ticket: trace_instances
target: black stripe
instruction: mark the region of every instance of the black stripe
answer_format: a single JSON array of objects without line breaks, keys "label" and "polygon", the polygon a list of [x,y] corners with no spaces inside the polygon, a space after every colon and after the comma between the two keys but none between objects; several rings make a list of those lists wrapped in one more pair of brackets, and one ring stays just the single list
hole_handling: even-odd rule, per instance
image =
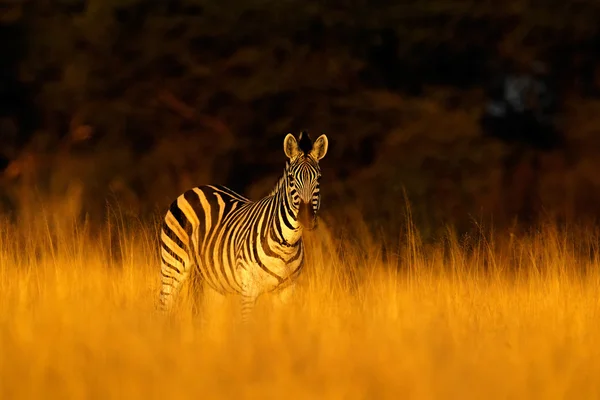
[{"label": "black stripe", "polygon": [[255,261],[263,271],[264,271],[275,278],[276,278],[280,285],[284,280],[284,279],[267,268],[261,261],[258,257],[257,249],[257,245],[253,247],[254,256],[256,257],[256,261]]},{"label": "black stripe", "polygon": [[[225,287],[219,278],[219,274],[217,270],[217,266],[214,264],[218,261],[211,258],[214,256],[218,257],[215,253],[214,249],[217,244],[218,246],[218,231],[222,229],[221,221],[219,221],[219,216],[220,206],[213,188],[209,187],[203,187],[202,190],[206,197],[211,207],[210,211],[211,215],[211,227],[210,231],[207,231],[205,243],[203,247],[204,251],[204,255],[203,259],[207,261],[204,266],[206,269],[210,269],[216,281],[209,281],[209,276],[207,273],[207,281],[212,282],[213,287],[220,288],[216,291],[225,291]],[[209,239],[211,235],[213,239]],[[207,256],[211,256],[210,260]]]},{"label": "black stripe", "polygon": [[195,228],[198,230],[199,237],[202,241],[204,239],[206,234],[205,217],[205,211],[202,206],[199,195],[193,190],[189,190],[184,193],[184,199],[188,202],[194,213],[199,222],[198,226],[193,228]]},{"label": "black stripe", "polygon": [[[168,255],[169,254],[179,262],[179,263],[183,264],[184,262],[184,260],[179,256],[170,248],[169,248],[165,242],[162,242],[161,244],[161,248],[167,251]],[[183,249],[184,251],[186,250],[184,249]]]},{"label": "black stripe", "polygon": [[272,231],[272,225],[271,220],[272,219],[268,218],[263,225],[261,231],[261,239],[260,244],[266,256],[278,259],[285,262],[285,260],[283,256],[277,253],[270,247],[269,243],[269,239],[276,239],[275,241],[281,245],[281,242],[277,238],[273,238]]},{"label": "black stripe", "polygon": [[298,248],[295,255],[289,261],[289,263],[291,263],[297,260],[302,254],[303,256],[303,249],[300,248],[301,241],[299,241],[296,246],[298,247]]},{"label": "black stripe", "polygon": [[[181,271],[174,265],[168,262],[162,257],[161,258],[163,263],[167,268],[172,270],[178,273],[179,274],[181,274]],[[170,278],[173,276],[167,276],[163,274],[163,276]]]},{"label": "black stripe", "polygon": [[179,207],[176,201],[172,202],[170,206],[169,210],[179,224],[189,236],[193,228],[183,212]]},{"label": "black stripe", "polygon": [[[281,218],[281,219],[286,226],[288,228],[291,230],[295,230],[288,218],[287,214],[282,209]],[[295,220],[293,221],[297,221],[297,217],[295,216],[293,212],[292,213],[292,218]]]},{"label": "black stripe", "polygon": [[[224,250],[225,246],[231,238],[230,235],[227,235],[227,231],[225,231],[222,238],[217,244],[217,248],[216,257],[219,258],[217,262],[220,266],[221,275],[220,280],[225,281],[228,287],[223,289],[234,288],[226,273],[225,267],[225,257]],[[229,291],[231,290],[226,290]]]},{"label": "black stripe", "polygon": [[[227,199],[231,190],[227,189],[227,191],[213,193],[215,197],[219,194],[224,203],[222,212],[223,218],[219,226],[219,234],[221,234],[221,240],[217,236],[213,245],[216,251],[214,251],[216,259],[215,262],[215,271],[222,287],[224,291],[228,292],[237,291],[233,283],[237,283],[237,286],[241,287],[235,280],[235,276],[231,281],[227,274],[227,268],[235,275],[234,266],[228,251],[230,242],[235,240],[237,230],[232,228],[231,221],[227,216],[231,215],[233,207],[233,203]],[[219,189],[224,188],[220,186]],[[233,201],[238,201],[234,199]]]},{"label": "black stripe", "polygon": [[[253,246],[251,250],[254,257],[254,262],[259,265],[260,268],[264,271],[278,280],[279,284],[283,283],[283,278],[276,274],[265,266],[260,259],[258,252],[258,244]],[[252,234],[261,234],[260,230],[261,228],[257,222],[253,227]],[[257,209],[255,213],[257,218],[260,214],[260,213],[264,211],[266,216],[267,208],[263,207]],[[247,241],[249,246],[250,241]]]},{"label": "black stripe", "polygon": [[211,185],[211,187],[228,195],[234,199],[244,203],[246,203],[250,201],[249,199],[245,197],[225,186],[219,185]]},{"label": "black stripe", "polygon": [[[176,245],[182,249],[186,250],[188,248],[187,247],[183,242],[176,234],[167,224],[165,219],[162,225],[162,230],[171,240],[175,242]],[[177,221],[178,223],[179,225],[179,221]],[[162,238],[161,241],[162,243]]]}]

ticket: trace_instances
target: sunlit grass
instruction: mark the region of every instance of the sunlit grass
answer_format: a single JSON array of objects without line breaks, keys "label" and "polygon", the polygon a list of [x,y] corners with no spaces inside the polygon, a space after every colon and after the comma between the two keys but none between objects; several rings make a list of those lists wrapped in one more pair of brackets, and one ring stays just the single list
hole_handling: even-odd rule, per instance
[{"label": "sunlit grass", "polygon": [[376,242],[359,229],[344,237],[332,235],[324,222],[309,241],[309,260],[294,301],[283,309],[266,297],[260,300],[251,325],[244,327],[237,323],[237,302],[204,302],[199,309],[192,307],[193,297],[185,291],[175,315],[167,319],[155,313],[159,271],[153,229],[137,224],[113,223],[99,231],[47,217],[25,224],[3,224],[0,247],[0,399],[99,398],[147,399],[196,398],[353,398],[360,399],[403,398],[483,399],[548,398],[591,399],[600,396],[600,303],[600,263],[595,257],[596,234],[582,230],[562,232],[551,226],[543,226],[537,234],[517,238],[497,233],[495,237],[457,238],[450,233],[435,246],[421,247],[416,233],[409,234],[397,251],[383,256]]}]

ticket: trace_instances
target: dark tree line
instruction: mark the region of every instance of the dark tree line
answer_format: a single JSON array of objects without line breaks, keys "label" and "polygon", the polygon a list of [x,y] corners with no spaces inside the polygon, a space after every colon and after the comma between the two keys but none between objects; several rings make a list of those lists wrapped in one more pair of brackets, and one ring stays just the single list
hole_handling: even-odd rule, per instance
[{"label": "dark tree line", "polygon": [[[65,181],[74,176],[85,182],[91,197],[103,199],[111,191],[145,209],[162,206],[187,185],[212,179],[246,192],[263,193],[281,168],[281,141],[284,133],[305,128],[327,132],[332,142],[328,175],[332,181],[341,180],[329,194],[331,199],[365,195],[355,189],[367,170],[380,167],[379,185],[395,186],[399,179],[413,197],[428,196],[433,189],[420,189],[402,176],[413,174],[406,163],[387,161],[384,146],[404,128],[406,139],[429,101],[435,101],[442,115],[460,110],[471,116],[462,128],[445,129],[444,138],[415,138],[411,150],[424,166],[419,173],[434,165],[435,171],[418,179],[440,180],[449,169],[444,160],[454,157],[457,164],[472,163],[477,134],[467,141],[459,131],[474,131],[485,100],[481,93],[498,71],[527,66],[539,58],[550,67],[558,93],[597,96],[598,34],[596,25],[600,12],[597,2],[481,2],[460,0],[395,2],[316,2],[172,0],[163,3],[144,0],[35,0],[2,6],[12,17],[2,20],[0,41],[3,49],[0,100],[2,167],[10,166],[23,152],[51,154],[69,138],[80,137],[70,149],[77,170],[69,171],[50,156],[48,170],[65,176]],[[387,92],[391,99],[403,98],[403,106],[384,100]],[[446,154],[452,146],[459,148],[453,156]],[[433,125],[429,131],[444,129]]]}]

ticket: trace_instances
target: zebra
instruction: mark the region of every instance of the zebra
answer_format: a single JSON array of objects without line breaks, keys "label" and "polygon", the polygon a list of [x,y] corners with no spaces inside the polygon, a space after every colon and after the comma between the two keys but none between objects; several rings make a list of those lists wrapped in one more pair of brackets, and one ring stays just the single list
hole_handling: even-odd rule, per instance
[{"label": "zebra", "polygon": [[165,313],[172,308],[174,300],[191,273],[199,273],[200,282],[222,295],[240,295],[242,321],[246,323],[259,296],[265,293],[278,291],[283,304],[289,299],[304,263],[303,230],[315,230],[321,201],[319,184],[321,177],[319,161],[326,155],[328,148],[328,138],[324,133],[313,142],[306,131],[301,131],[297,139],[289,132],[283,142],[284,152],[287,158],[283,173],[270,193],[259,201],[252,201],[222,185],[206,185],[193,188],[180,195],[171,204],[164,218],[160,236],[161,275],[160,310]]}]

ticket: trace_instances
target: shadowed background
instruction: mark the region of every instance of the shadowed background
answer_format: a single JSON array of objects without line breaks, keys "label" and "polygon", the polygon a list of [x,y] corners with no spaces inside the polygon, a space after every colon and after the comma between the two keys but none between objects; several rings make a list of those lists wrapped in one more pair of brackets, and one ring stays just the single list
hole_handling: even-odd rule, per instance
[{"label": "shadowed background", "polygon": [[[41,1],[1,2],[0,140],[3,208],[17,217],[35,195],[59,204],[69,197],[69,212],[97,221],[104,220],[108,203],[117,202],[124,213],[145,218],[165,210],[171,200],[187,188],[206,183],[222,183],[253,198],[267,194],[285,165],[282,145],[285,134],[307,128],[314,138],[325,132],[330,138],[330,149],[323,163],[323,215],[358,209],[373,227],[395,230],[405,218],[405,194],[412,205],[413,219],[426,239],[448,222],[463,232],[473,228],[472,219],[493,221],[497,225],[509,224],[514,217],[529,222],[541,213],[561,220],[596,217],[600,198],[597,149],[600,143],[596,128],[600,119],[599,30],[600,5],[593,1],[572,2],[508,0],[501,2],[454,0],[404,1],[333,1],[324,6],[316,2],[171,0],[164,2],[133,0]],[[554,97],[553,126],[562,139],[548,149],[525,137],[538,127],[509,122],[497,128],[505,133],[485,135],[481,119],[502,74],[538,74],[540,66]],[[513,136],[512,142],[498,137],[508,132]]]}]

